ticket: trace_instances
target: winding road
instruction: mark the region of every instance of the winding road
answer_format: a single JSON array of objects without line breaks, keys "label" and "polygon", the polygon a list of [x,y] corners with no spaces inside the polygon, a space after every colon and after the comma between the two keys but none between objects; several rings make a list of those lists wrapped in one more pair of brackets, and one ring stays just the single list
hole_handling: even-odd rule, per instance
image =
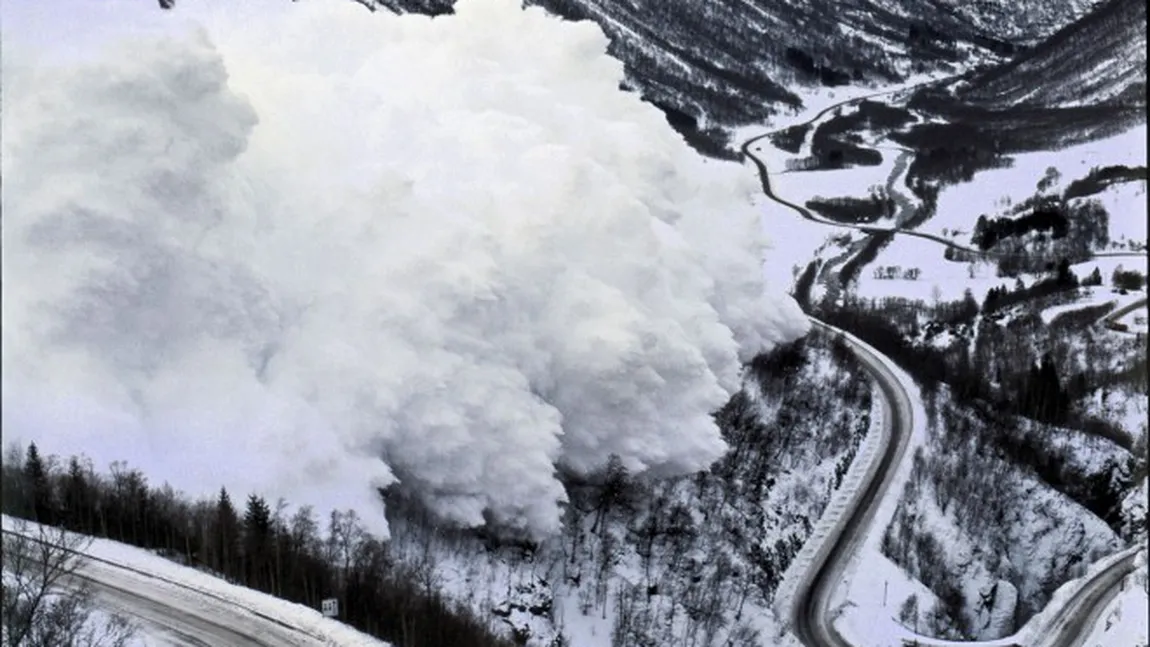
[{"label": "winding road", "polygon": [[851,335],[813,318],[812,324],[832,334],[841,334],[853,353],[875,380],[886,403],[880,441],[881,453],[867,468],[863,487],[855,492],[845,514],[840,518],[816,553],[809,568],[796,589],[791,621],[792,630],[806,646],[853,647],[827,619],[831,599],[843,576],[852,556],[868,535],[879,504],[894,478],[896,467],[905,456],[913,428],[913,418],[910,397],[877,350]]},{"label": "winding road", "polygon": [[1103,325],[1116,322],[1128,314],[1139,309],[1146,309],[1148,302],[1148,298],[1143,298],[1135,302],[1131,303],[1116,310],[1103,318],[1102,321]]},{"label": "winding road", "polygon": [[[868,234],[890,234],[910,236],[932,241],[943,246],[974,258],[993,259],[1007,258],[1018,254],[987,251],[962,245],[938,235],[900,227],[880,227],[838,222],[818,216],[805,207],[791,202],[777,195],[772,188],[769,170],[763,160],[754,153],[761,150],[760,142],[781,131],[772,131],[747,140],[741,148],[742,154],[756,166],[764,194],[773,201],[794,211],[807,220],[828,226],[858,230]],[[806,121],[797,125],[809,127],[833,110],[877,97],[904,92],[919,86],[909,88],[870,94],[846,100],[825,108]],[[1125,251],[1110,252],[1094,252],[1093,257],[1145,257],[1147,252]],[[901,167],[896,163],[895,173],[888,179],[888,190],[896,182],[896,178],[909,167],[909,162]],[[891,192],[898,200],[902,192]],[[897,149],[906,153],[907,149]]]},{"label": "winding road", "polygon": [[[814,555],[796,587],[788,619],[793,633],[808,647],[870,647],[852,645],[835,627],[829,613],[833,594],[843,579],[850,560],[870,532],[878,506],[889,489],[897,467],[905,458],[914,423],[910,396],[891,369],[893,362],[859,339],[812,317],[813,326],[841,336],[878,386],[885,405],[879,452],[867,466],[861,486],[853,493],[844,513],[835,522]],[[1098,615],[1116,593],[1115,588],[1134,567],[1135,552],[1128,550],[1128,554],[1089,579],[1053,613],[1053,617],[1038,633],[1036,647],[1075,647],[1085,639]],[[820,218],[804,207],[781,198],[772,190],[768,166],[755,154],[757,143],[779,131],[775,131],[747,140],[741,151],[757,168],[764,194],[773,201],[796,212],[803,218],[829,226],[852,228],[868,233],[890,233],[919,237],[962,252],[990,259],[995,255],[960,245],[936,235],[904,229],[844,224]],[[895,90],[848,99],[823,109],[801,125],[810,126],[833,110],[871,98],[903,91]],[[978,643],[957,643],[922,636],[906,644],[933,645],[973,645]],[[1111,315],[1115,318],[1136,307],[1146,305],[1144,300]],[[1145,255],[1141,253],[1096,253],[1100,256]],[[1008,640],[992,642],[998,645],[1011,645]]]}]

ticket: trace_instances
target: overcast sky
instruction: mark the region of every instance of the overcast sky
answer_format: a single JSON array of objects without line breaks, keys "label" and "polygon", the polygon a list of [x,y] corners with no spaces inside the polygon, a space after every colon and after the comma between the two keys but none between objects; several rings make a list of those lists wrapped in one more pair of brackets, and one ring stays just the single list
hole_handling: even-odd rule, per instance
[{"label": "overcast sky", "polygon": [[55,55],[75,55],[90,50],[93,45],[128,30],[157,23],[161,16],[156,2],[144,0],[13,0],[0,4],[1,27],[5,51],[17,41],[33,42],[38,50]]},{"label": "overcast sky", "polygon": [[234,18],[267,10],[268,0],[186,0],[173,11],[161,11],[156,0],[8,0],[0,4],[0,30],[5,54],[20,41],[34,45],[33,50],[50,57],[88,57],[103,44],[122,40],[124,36],[142,32],[152,34],[174,29],[182,31],[190,24],[201,23],[212,14],[221,11]]}]

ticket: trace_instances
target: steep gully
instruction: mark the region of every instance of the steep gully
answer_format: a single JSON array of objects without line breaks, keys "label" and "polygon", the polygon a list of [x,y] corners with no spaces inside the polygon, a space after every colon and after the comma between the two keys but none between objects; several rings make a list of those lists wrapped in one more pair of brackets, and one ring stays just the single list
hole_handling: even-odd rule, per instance
[{"label": "steep gully", "polygon": [[[811,317],[813,325],[833,334],[840,334],[879,387],[885,406],[879,453],[866,468],[862,486],[854,492],[842,516],[832,526],[797,585],[788,619],[792,631],[807,647],[867,647],[853,645],[838,631],[829,615],[832,596],[842,579],[852,556],[868,535],[879,504],[888,490],[900,463],[904,460],[914,425],[910,396],[889,367],[893,362],[868,345],[840,330]],[[1127,550],[1122,557],[1081,584],[1073,595],[1066,598],[1035,638],[1034,644],[1046,647],[1071,647],[1081,642],[1106,604],[1117,594],[1116,588],[1133,569],[1136,551]],[[834,227],[856,229],[870,234],[889,233],[919,237],[979,258],[995,258],[994,254],[963,246],[936,235],[895,227],[887,228],[839,223],[818,217],[805,208],[778,196],[771,186],[769,168],[754,152],[762,150],[756,144],[780,131],[772,131],[743,143],[742,154],[756,166],[764,194],[771,200],[797,213],[807,220]],[[810,126],[834,110],[876,97],[905,92],[909,88],[874,93],[841,101],[821,110],[801,125]],[[903,643],[921,645],[974,645],[919,636]],[[1099,256],[1145,256],[1140,253],[1117,252],[1095,254]],[[898,164],[894,175],[900,175],[908,165]],[[1017,644],[1006,640],[992,642],[997,645]],[[1130,308],[1146,305],[1144,300]]]}]

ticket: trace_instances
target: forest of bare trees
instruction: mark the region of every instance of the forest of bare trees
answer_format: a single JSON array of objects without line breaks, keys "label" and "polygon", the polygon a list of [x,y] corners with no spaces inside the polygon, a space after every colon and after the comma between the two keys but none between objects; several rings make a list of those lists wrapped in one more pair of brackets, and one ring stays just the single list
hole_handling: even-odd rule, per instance
[{"label": "forest of bare trees", "polygon": [[3,569],[2,644],[7,647],[123,647],[134,637],[135,627],[126,617],[113,613],[104,618],[96,617],[92,588],[80,571],[86,563],[84,552],[92,539],[55,527],[29,523],[24,520],[16,520],[11,529],[5,528],[3,532]]}]

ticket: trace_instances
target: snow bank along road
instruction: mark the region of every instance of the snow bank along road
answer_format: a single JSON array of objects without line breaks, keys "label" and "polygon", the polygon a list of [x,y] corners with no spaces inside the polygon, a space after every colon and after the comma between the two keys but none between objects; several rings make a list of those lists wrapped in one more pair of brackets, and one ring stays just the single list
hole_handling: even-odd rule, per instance
[{"label": "snow bank along road", "polygon": [[[197,647],[287,647],[324,645],[329,643],[311,636],[285,622],[198,590],[193,589],[159,576],[79,552],[85,561],[74,577],[90,583],[101,608],[122,613],[149,629],[148,634],[157,634],[170,644]],[[41,541],[3,528],[3,534],[21,536],[30,541]]]},{"label": "snow bank along road", "polygon": [[841,581],[851,556],[867,536],[870,524],[907,448],[912,430],[912,410],[909,396],[879,353],[852,335],[812,318],[814,325],[833,334],[840,334],[864,367],[873,375],[885,401],[878,459],[867,466],[862,486],[854,492],[846,513],[836,522],[815,554],[808,569],[795,590],[791,621],[792,630],[805,645],[823,647],[851,647],[850,643],[840,635],[828,619],[828,610],[833,593]]},{"label": "snow bank along road", "polygon": [[[835,521],[810,560],[809,566],[795,588],[790,616],[792,630],[802,643],[811,647],[853,647],[835,628],[828,615],[831,598],[843,576],[851,557],[868,534],[872,520],[906,452],[913,429],[913,417],[910,396],[891,369],[894,362],[852,335],[812,318],[815,326],[842,337],[854,354],[875,379],[885,404],[878,457],[867,465],[860,487],[854,491],[844,514]],[[1134,552],[1130,552],[1081,583],[1076,593],[1064,600],[1061,609],[1048,609],[1050,620],[1032,631],[1033,644],[1045,647],[1072,647],[1083,640],[1098,615],[1115,593],[1115,588],[1134,567]],[[844,225],[819,218],[803,207],[774,195],[765,163],[751,152],[754,144],[774,132],[748,140],[741,150],[757,167],[763,190],[767,197],[810,220],[837,227]],[[932,235],[903,229],[879,230],[868,226],[847,226],[873,233],[888,231],[922,237],[962,251],[985,254]],[[853,98],[825,108],[807,121],[808,126],[835,108],[882,95],[887,92]],[[976,645],[919,637],[903,642],[918,645]],[[1018,644],[1008,638],[986,643],[998,645]]]},{"label": "snow bank along road", "polygon": [[1102,612],[1119,591],[1123,579],[1134,569],[1138,550],[1145,550],[1143,545],[1122,552],[1112,563],[1084,582],[1073,595],[1068,598],[1063,606],[1053,613],[1038,637],[1033,643],[1037,647],[1078,647],[1087,639],[1093,626]]}]

